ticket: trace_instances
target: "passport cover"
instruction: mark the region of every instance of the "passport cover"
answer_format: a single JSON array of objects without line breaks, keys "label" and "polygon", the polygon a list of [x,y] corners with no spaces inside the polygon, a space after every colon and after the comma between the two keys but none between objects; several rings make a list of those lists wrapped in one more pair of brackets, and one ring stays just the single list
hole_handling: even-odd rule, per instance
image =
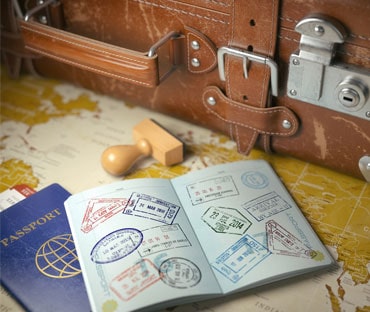
[{"label": "passport cover", "polygon": [[38,311],[90,311],[90,307],[71,233],[64,208],[64,202],[71,194],[58,184],[52,184],[0,213],[1,221],[0,231],[1,235],[0,245],[1,269],[1,282],[4,286],[27,310]]}]

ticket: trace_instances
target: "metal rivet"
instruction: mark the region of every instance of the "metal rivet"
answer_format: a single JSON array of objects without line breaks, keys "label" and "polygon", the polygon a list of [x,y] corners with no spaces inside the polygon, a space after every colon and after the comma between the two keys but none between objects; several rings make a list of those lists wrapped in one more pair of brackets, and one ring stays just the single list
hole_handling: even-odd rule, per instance
[{"label": "metal rivet", "polygon": [[316,34],[316,35],[321,36],[325,33],[325,31],[324,27],[320,25],[316,25],[314,29],[314,30]]},{"label": "metal rivet", "polygon": [[209,105],[213,105],[212,106],[216,104],[216,99],[213,97],[209,97],[207,98],[207,102]]},{"label": "metal rivet", "polygon": [[297,95],[297,91],[295,89],[291,89],[289,92],[292,96],[296,96]]},{"label": "metal rivet", "polygon": [[191,61],[192,66],[195,67],[199,67],[200,66],[200,62],[199,59],[195,58],[192,58]]},{"label": "metal rivet", "polygon": [[47,22],[47,17],[43,15],[44,16],[40,16],[39,18],[39,22],[42,24],[45,24],[46,26]]},{"label": "metal rivet", "polygon": [[292,62],[294,66],[295,65],[299,65],[300,63],[299,59],[294,58]]},{"label": "metal rivet", "polygon": [[288,129],[290,129],[292,125],[290,121],[288,120],[283,120],[282,124],[283,128]]},{"label": "metal rivet", "polygon": [[365,114],[366,117],[369,118],[370,118],[370,111],[367,111]]},{"label": "metal rivet", "polygon": [[191,46],[193,50],[198,50],[200,49],[200,45],[198,41],[194,40],[191,42]]},{"label": "metal rivet", "polygon": [[360,170],[364,178],[367,182],[370,182],[370,154],[369,156],[365,155],[360,158],[358,164]]}]

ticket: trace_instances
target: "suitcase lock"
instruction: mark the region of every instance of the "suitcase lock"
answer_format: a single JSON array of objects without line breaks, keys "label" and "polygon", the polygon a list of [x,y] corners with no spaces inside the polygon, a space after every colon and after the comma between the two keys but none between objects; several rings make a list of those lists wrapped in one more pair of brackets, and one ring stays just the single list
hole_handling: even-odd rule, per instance
[{"label": "suitcase lock", "polygon": [[370,101],[369,97],[370,75],[369,71],[352,65],[332,61],[336,51],[336,45],[343,43],[346,36],[346,32],[344,28],[337,20],[321,17],[309,17],[302,20],[297,24],[295,30],[301,34],[299,50],[290,55],[289,74],[287,88],[287,93],[289,97],[336,111],[358,117],[363,119],[370,120]]}]

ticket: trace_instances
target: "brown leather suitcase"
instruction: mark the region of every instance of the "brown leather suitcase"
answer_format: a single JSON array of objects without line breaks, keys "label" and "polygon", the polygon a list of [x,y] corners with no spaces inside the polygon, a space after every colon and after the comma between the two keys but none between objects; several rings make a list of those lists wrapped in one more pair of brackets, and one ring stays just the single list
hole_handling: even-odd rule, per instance
[{"label": "brown leather suitcase", "polygon": [[63,0],[25,1],[7,0],[1,2],[2,26],[2,59],[11,74],[16,77],[24,68],[33,73],[63,80],[183,119],[226,134],[235,140],[241,153],[248,153],[255,145],[266,150],[289,155],[370,181],[370,2],[366,0],[329,0],[325,1],[279,0],[110,0],[102,2],[95,0]]}]

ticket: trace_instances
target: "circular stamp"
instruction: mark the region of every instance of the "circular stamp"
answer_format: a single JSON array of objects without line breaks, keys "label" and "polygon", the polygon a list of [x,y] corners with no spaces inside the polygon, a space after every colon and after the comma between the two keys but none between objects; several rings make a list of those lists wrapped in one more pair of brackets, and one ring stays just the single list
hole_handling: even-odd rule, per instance
[{"label": "circular stamp", "polygon": [[268,186],[269,182],[267,177],[263,174],[261,172],[255,171],[247,171],[249,172],[245,172],[242,176],[241,179],[244,185],[251,188],[256,189],[262,189]]},{"label": "circular stamp", "polygon": [[174,257],[164,260],[159,268],[159,273],[161,278],[164,283],[172,287],[181,289],[193,287],[199,283],[201,279],[201,272],[198,267],[194,263],[187,259],[179,257]]},{"label": "circular stamp", "polygon": [[134,251],[139,247],[143,240],[143,236],[142,232],[137,229],[133,228],[123,228],[108,234],[98,241],[92,249],[90,256],[92,261],[96,263],[101,264],[110,263],[116,261],[125,257],[130,254]]}]

